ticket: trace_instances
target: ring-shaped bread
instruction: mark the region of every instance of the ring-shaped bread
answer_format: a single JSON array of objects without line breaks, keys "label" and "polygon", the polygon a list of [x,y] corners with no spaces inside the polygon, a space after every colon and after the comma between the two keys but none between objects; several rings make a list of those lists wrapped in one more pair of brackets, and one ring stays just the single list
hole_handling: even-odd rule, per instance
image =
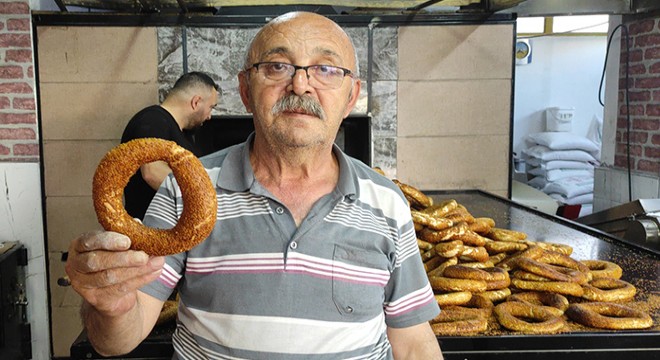
[{"label": "ring-shaped bread", "polygon": [[510,295],[507,299],[507,301],[519,301],[521,302],[544,307],[555,315],[557,316],[561,316],[569,306],[569,302],[567,298],[560,294],[535,291],[528,292],[523,292]]},{"label": "ring-shaped bread", "polygon": [[619,279],[622,275],[622,268],[618,265],[612,262],[601,260],[582,260],[581,263],[585,264],[589,269],[589,271],[594,279],[599,278],[610,278]]},{"label": "ring-shaped bread", "polygon": [[[215,224],[217,211],[216,193],[209,176],[198,158],[189,151],[171,141],[153,138],[140,138],[119,145],[109,151],[101,160],[94,175],[92,195],[98,220],[105,230],[124,234],[131,239],[131,249],[143,251],[150,255],[161,256],[179,253],[190,249],[208,237]],[[167,162],[172,171],[181,191],[183,202],[183,211],[176,225],[170,229],[159,229],[148,227],[128,214],[123,205],[123,192],[131,176],[136,173],[140,165],[159,160]]]},{"label": "ring-shaped bread", "polygon": [[580,297],[583,295],[584,291],[583,287],[579,284],[574,282],[548,281],[527,281],[514,278],[510,281],[512,286],[517,289],[531,291],[542,291]]},{"label": "ring-shaped bread", "polygon": [[486,331],[488,326],[488,320],[481,312],[477,311],[450,310],[448,311],[443,311],[434,319],[430,322],[432,330],[436,336],[451,335],[459,335],[474,334]]},{"label": "ring-shaped bread", "polygon": [[543,307],[516,301],[506,301],[495,306],[494,311],[499,323],[504,327],[510,330],[526,333],[540,333],[549,334],[559,332],[566,324],[562,317],[555,315]]},{"label": "ring-shaped bread", "polygon": [[571,304],[565,313],[570,319],[583,325],[595,328],[616,330],[629,329],[644,329],[653,326],[653,320],[649,314],[643,312],[624,305],[606,302],[593,302],[589,303],[579,303]]},{"label": "ring-shaped bread", "polygon": [[627,301],[633,299],[636,293],[636,288],[631,284],[623,280],[612,278],[597,278],[586,284],[583,285],[584,292],[582,297],[585,299],[598,302]]}]

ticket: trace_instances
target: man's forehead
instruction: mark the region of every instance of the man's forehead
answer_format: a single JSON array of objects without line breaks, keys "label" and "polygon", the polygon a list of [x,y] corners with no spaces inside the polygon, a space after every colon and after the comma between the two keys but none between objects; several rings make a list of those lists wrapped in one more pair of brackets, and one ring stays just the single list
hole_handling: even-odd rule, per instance
[{"label": "man's forehead", "polygon": [[[261,50],[261,54],[265,57],[275,55],[289,56],[293,56],[298,49],[291,48],[290,46],[279,45],[275,45],[271,43],[266,43],[267,48]],[[305,50],[310,53],[315,55],[319,55],[325,57],[335,57],[340,58],[341,56],[337,50],[329,47],[324,46],[319,44],[320,45],[315,46],[310,49]],[[295,47],[295,43],[291,45]]]},{"label": "man's forehead", "polygon": [[305,26],[297,26],[292,22],[285,22],[270,26],[261,33],[253,49],[253,55],[260,59],[274,55],[293,56],[298,52],[303,51],[307,54],[317,55],[324,57],[341,59],[345,57],[350,57],[352,48],[346,34],[339,28],[335,28],[326,25],[315,26],[305,23]]}]

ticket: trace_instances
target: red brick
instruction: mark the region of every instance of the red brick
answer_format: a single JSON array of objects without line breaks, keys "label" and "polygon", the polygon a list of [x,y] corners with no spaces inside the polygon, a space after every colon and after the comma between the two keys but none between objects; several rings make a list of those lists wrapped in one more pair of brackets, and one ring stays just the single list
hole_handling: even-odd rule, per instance
[{"label": "red brick", "polygon": [[29,34],[24,34],[6,33],[4,34],[0,34],[0,47],[7,48],[11,47],[22,48],[31,48],[31,38]]},{"label": "red brick", "polygon": [[645,144],[648,140],[649,134],[645,132],[640,132],[632,131],[630,134],[630,140],[631,144]]},{"label": "red brick", "polygon": [[32,50],[27,50],[19,49],[21,50],[13,49],[9,49],[6,51],[5,60],[7,62],[28,63],[32,63]]},{"label": "red brick", "polygon": [[651,46],[660,45],[660,34],[648,34],[646,35],[640,35],[635,37],[634,46],[635,47],[646,47]]},{"label": "red brick", "polygon": [[652,74],[660,73],[660,61],[653,64],[648,68],[648,71],[651,75]]},{"label": "red brick", "polygon": [[630,114],[631,115],[644,115],[644,106],[641,104],[635,105],[631,105],[629,108],[624,104],[620,106],[619,110],[619,114],[622,115]]},{"label": "red brick", "polygon": [[6,15],[7,14],[29,14],[29,5],[27,1],[4,1],[0,3],[0,14]]},{"label": "red brick", "polygon": [[0,139],[36,139],[36,134],[33,129],[25,128],[18,128],[14,129],[4,128],[0,128]]},{"label": "red brick", "polygon": [[28,83],[24,82],[19,82],[17,83],[0,83],[0,94],[6,94],[27,93],[33,93],[33,89]]},{"label": "red brick", "polygon": [[646,115],[649,116],[660,116],[660,104],[651,103],[646,105]]},{"label": "red brick", "polygon": [[633,129],[638,130],[656,131],[656,130],[660,129],[660,119],[650,119],[646,118],[648,119],[639,119],[633,120]]},{"label": "red brick", "polygon": [[29,66],[27,72],[27,74],[26,74],[28,78],[33,79],[34,77],[33,66]]},{"label": "red brick", "polygon": [[[642,155],[642,146],[640,145],[631,145],[630,148],[630,152],[631,156],[636,157],[638,157]],[[616,144],[616,152],[614,153],[621,155],[626,155],[628,152],[628,148],[627,144],[623,143],[618,143],[620,144]]]},{"label": "red brick", "polygon": [[629,89],[634,87],[634,78],[630,78],[628,82],[628,84],[630,85],[626,86],[626,80],[625,76],[621,76],[619,80],[619,89],[625,89],[626,87],[629,88]]},{"label": "red brick", "polygon": [[29,18],[26,18],[22,19],[8,19],[7,22],[7,30],[12,31],[30,31],[30,20]]},{"label": "red brick", "polygon": [[9,155],[10,153],[10,148],[7,147],[0,144],[0,155]]},{"label": "red brick", "polygon": [[13,104],[13,108],[19,110],[34,110],[36,109],[35,104],[35,99],[33,98],[14,98]]},{"label": "red brick", "polygon": [[635,88],[642,89],[656,89],[660,88],[660,77],[647,77],[649,78],[636,79],[635,84]]},{"label": "red brick", "polygon": [[15,144],[13,147],[13,151],[14,155],[20,156],[21,155],[39,155],[39,145],[37,144]]},{"label": "red brick", "polygon": [[[623,116],[617,118],[617,129],[624,129],[624,131],[627,127],[627,123],[628,121],[627,117]],[[633,120],[634,119],[630,119],[631,123]]]},{"label": "red brick", "polygon": [[23,78],[23,68],[20,66],[10,65],[8,66],[0,66],[0,79],[19,79]]},{"label": "red brick", "polygon": [[0,113],[0,124],[36,124],[36,115],[33,113],[8,113]]},{"label": "red brick", "polygon": [[659,145],[660,147],[660,134],[654,134],[651,139],[651,143],[654,145]]},{"label": "red brick", "polygon": [[[623,156],[615,155],[615,159],[614,164],[615,167],[627,169],[628,167],[628,160],[626,156]],[[631,159],[631,168],[635,170],[635,159]]]},{"label": "red brick", "polygon": [[646,19],[648,20],[644,20],[637,22],[630,23],[628,27],[628,31],[630,35],[635,35],[639,34],[652,32],[655,26],[655,19]]},{"label": "red brick", "polygon": [[644,58],[648,60],[653,59],[659,59],[660,57],[660,47],[653,47],[645,50],[644,54]]},{"label": "red brick", "polygon": [[3,30],[5,26],[4,21],[3,22],[1,17],[0,20],[0,30]]},{"label": "red brick", "polygon": [[[628,72],[631,75],[637,75],[646,74],[646,67],[644,64],[640,63],[639,64],[635,64],[630,66]],[[624,68],[620,68],[620,74],[621,76],[625,77],[625,66]]]},{"label": "red brick", "polygon": [[7,109],[11,107],[11,103],[9,98],[7,97],[0,97],[0,109]]},{"label": "red brick", "polygon": [[654,147],[646,146],[644,150],[644,156],[647,158],[655,158],[660,159],[660,147]]},{"label": "red brick", "polygon": [[[628,97],[630,102],[649,102],[651,99],[651,95],[650,91],[646,90],[640,91],[634,91],[634,90],[628,92]],[[619,91],[620,97],[619,96],[619,101],[625,101],[625,91]]]},{"label": "red brick", "polygon": [[[628,61],[632,63],[634,62],[638,62],[642,60],[643,60],[643,51],[640,49],[631,49]],[[620,62],[622,65],[626,63],[626,59],[627,51],[625,51],[625,43],[622,43],[622,50],[620,56]]]},{"label": "red brick", "polygon": [[660,161],[643,160],[639,160],[637,169],[640,171],[647,172],[654,174],[656,174],[660,173]]},{"label": "red brick", "polygon": [[660,102],[660,90],[654,90],[653,93],[653,101]]}]

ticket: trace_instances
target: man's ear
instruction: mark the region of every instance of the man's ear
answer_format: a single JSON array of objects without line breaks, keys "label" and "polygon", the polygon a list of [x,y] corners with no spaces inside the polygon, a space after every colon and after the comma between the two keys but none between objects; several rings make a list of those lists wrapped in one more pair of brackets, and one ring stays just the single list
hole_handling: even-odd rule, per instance
[{"label": "man's ear", "polygon": [[352,79],[352,83],[353,82],[351,91],[349,93],[349,97],[348,101],[343,118],[344,118],[348,117],[350,113],[353,109],[359,98],[361,87],[361,83],[360,79]]},{"label": "man's ear", "polygon": [[190,100],[190,105],[192,110],[195,111],[200,106],[200,102],[204,99],[199,95],[194,95]]},{"label": "man's ear", "polygon": [[250,103],[249,82],[249,75],[243,71],[238,74],[239,84],[239,90],[242,101],[248,113],[251,113],[252,111]]}]

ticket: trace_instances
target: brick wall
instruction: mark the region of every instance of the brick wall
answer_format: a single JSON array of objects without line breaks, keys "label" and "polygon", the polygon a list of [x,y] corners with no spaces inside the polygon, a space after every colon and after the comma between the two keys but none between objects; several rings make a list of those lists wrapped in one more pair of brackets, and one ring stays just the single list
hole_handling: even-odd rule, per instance
[{"label": "brick wall", "polygon": [[0,2],[0,162],[39,162],[39,148],[35,99],[35,89],[30,9],[28,0],[22,1],[4,1]]},{"label": "brick wall", "polygon": [[[660,176],[660,13],[655,13],[642,16],[624,16],[623,23],[628,27],[630,50],[629,55],[626,46],[625,32],[622,35],[620,65],[619,109],[616,138],[615,167],[624,169],[628,169],[627,144],[627,114],[630,114],[630,144],[631,170]],[[627,57],[629,62],[629,90],[628,97],[630,105],[629,110],[626,108],[625,95],[626,75],[625,68]]]}]

